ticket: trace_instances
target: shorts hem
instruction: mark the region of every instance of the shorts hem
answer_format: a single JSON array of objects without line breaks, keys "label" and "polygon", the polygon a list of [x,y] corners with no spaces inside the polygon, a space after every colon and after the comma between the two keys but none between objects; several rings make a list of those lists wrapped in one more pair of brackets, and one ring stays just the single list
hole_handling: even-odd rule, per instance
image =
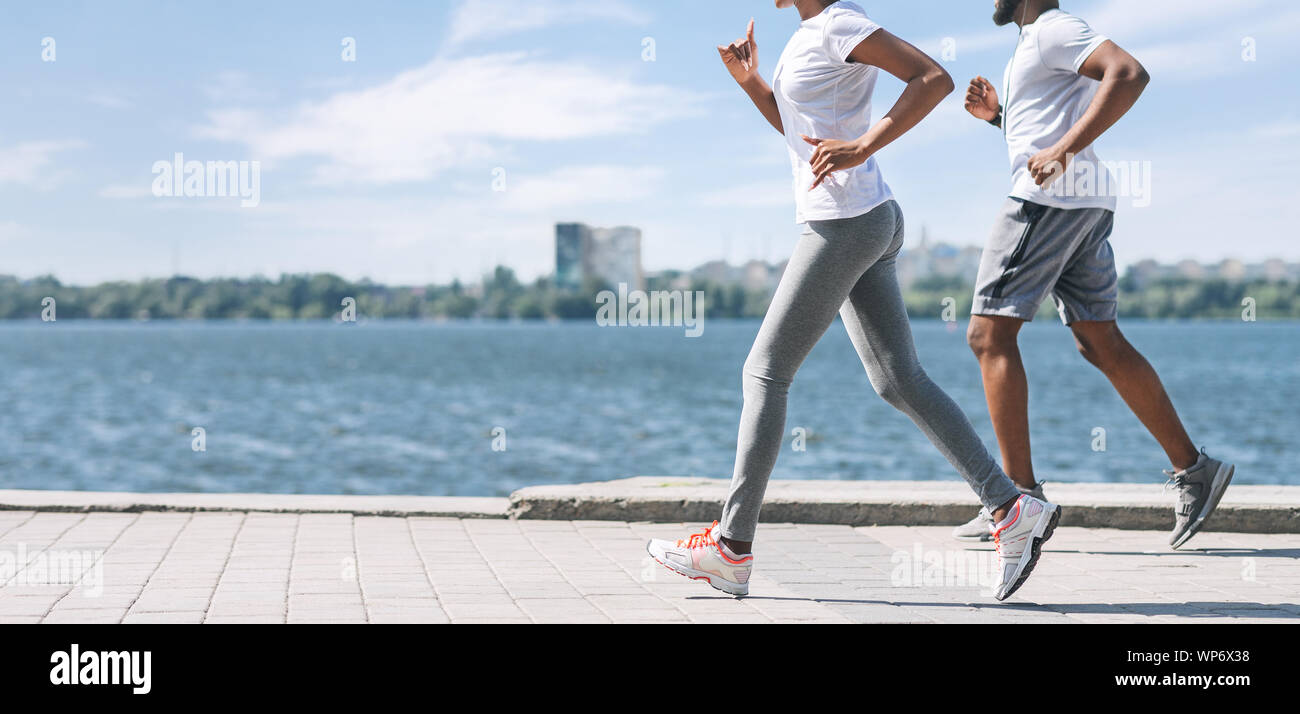
[{"label": "shorts hem", "polygon": [[1033,320],[1040,305],[1017,300],[1004,298],[991,298],[976,296],[973,302],[971,313],[974,316],[1007,317],[1017,318],[1029,322]]},{"label": "shorts hem", "polygon": [[1109,322],[1116,321],[1118,314],[1117,303],[1093,303],[1085,307],[1070,305],[1057,305],[1063,323],[1067,326],[1077,322]]}]

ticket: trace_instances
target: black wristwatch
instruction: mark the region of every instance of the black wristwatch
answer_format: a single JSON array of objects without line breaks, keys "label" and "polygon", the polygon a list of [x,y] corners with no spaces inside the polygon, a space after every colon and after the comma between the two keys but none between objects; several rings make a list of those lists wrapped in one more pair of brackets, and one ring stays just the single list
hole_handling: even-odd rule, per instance
[{"label": "black wristwatch", "polygon": [[1003,107],[999,105],[998,111],[994,118],[988,121],[991,125],[997,128],[1002,128],[1003,111]]}]

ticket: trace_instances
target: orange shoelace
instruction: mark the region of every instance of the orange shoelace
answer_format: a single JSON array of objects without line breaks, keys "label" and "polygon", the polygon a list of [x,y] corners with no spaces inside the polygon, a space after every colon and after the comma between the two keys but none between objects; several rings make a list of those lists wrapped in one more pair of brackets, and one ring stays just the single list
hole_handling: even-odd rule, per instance
[{"label": "orange shoelace", "polygon": [[1015,516],[1010,523],[1009,523],[1001,529],[996,530],[993,534],[993,538],[995,545],[995,550],[1000,556],[1001,552],[1001,532],[1011,525],[1018,518],[1021,501],[1023,496],[1017,499],[1011,510]]},{"label": "orange shoelace", "polygon": [[719,524],[715,520],[710,527],[699,533],[693,534],[687,539],[683,539],[676,541],[679,547],[695,548],[704,547],[715,545],[714,539],[710,536],[710,532]]}]

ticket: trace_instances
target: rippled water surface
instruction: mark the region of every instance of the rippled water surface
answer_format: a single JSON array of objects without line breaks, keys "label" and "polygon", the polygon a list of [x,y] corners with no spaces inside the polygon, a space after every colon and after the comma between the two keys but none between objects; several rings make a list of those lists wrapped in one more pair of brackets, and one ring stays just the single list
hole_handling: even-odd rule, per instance
[{"label": "rippled water surface", "polygon": [[[0,325],[0,488],[231,492],[504,495],[524,485],[602,480],[633,475],[730,476],[740,404],[740,371],[758,322],[709,322],[701,338],[687,339],[681,329],[603,328],[587,324],[98,323],[65,321]],[[1237,483],[1298,483],[1297,408],[1300,398],[1300,323],[1128,323],[1125,332],[1156,366],[1197,443],[1238,464]],[[775,477],[818,479],[955,479],[955,474],[911,422],[876,397],[841,326],[837,322],[807,361],[792,387],[784,448]],[[1148,482],[1158,488],[1166,464],[1161,451],[1101,376],[1076,354],[1068,330],[1045,318],[1027,328],[1021,341],[1031,380],[1031,410],[1036,468],[1047,480]],[[975,361],[964,344],[964,327],[919,321],[914,327],[920,357],[930,374],[965,409],[990,447],[994,445]],[[809,433],[805,451],[794,451],[789,432],[800,426]],[[206,451],[192,449],[195,427],[205,430]],[[1095,451],[1097,428],[1105,429],[1105,451]]]}]

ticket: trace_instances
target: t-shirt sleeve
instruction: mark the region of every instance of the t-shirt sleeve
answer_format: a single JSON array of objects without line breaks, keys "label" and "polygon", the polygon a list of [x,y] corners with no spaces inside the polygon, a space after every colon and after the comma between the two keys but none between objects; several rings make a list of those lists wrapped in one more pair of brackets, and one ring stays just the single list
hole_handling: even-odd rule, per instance
[{"label": "t-shirt sleeve", "polygon": [[1067,16],[1050,23],[1040,31],[1038,38],[1040,56],[1047,67],[1057,70],[1077,72],[1091,54],[1108,39],[1096,32],[1083,20],[1073,16]]},{"label": "t-shirt sleeve", "polygon": [[847,62],[849,56],[858,45],[881,27],[859,11],[850,10],[846,12],[837,12],[827,25],[825,42],[827,51],[836,59]]}]

